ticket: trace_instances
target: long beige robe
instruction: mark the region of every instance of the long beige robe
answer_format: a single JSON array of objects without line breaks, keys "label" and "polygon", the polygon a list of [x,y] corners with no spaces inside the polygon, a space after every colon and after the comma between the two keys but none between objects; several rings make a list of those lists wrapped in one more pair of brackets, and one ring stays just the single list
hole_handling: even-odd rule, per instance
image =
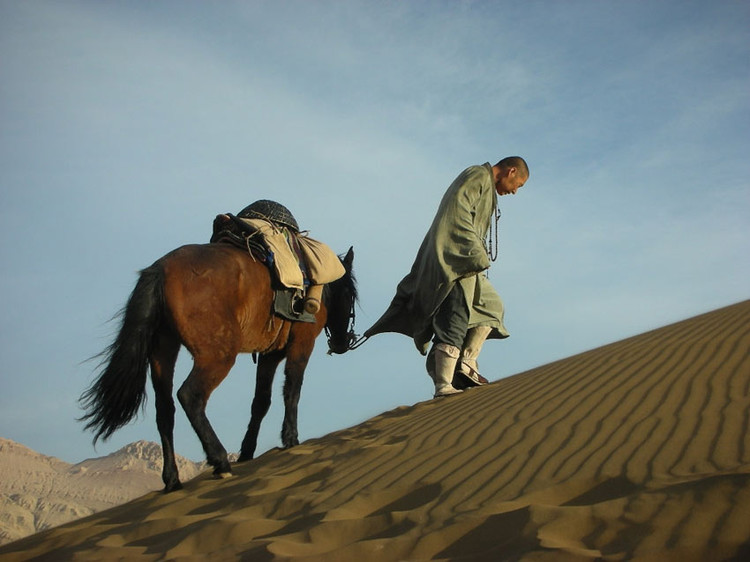
[{"label": "long beige robe", "polygon": [[432,224],[423,241],[410,272],[399,284],[390,306],[379,320],[364,333],[367,337],[386,332],[396,332],[412,337],[419,351],[426,355],[433,334],[432,321],[440,305],[456,283],[460,283],[469,309],[469,328],[482,325],[492,327],[489,337],[504,338],[510,336],[503,323],[504,310],[502,301],[484,273],[491,265],[484,244],[496,204],[496,197],[491,164],[487,164],[469,167],[456,178],[444,195]]}]

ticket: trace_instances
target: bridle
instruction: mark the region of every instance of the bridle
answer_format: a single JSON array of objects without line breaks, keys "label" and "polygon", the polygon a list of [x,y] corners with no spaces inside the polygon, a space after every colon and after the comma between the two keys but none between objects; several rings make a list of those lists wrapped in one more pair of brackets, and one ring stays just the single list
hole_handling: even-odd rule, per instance
[{"label": "bridle", "polygon": [[355,310],[356,300],[357,299],[353,298],[348,316],[348,323],[346,337],[346,349],[339,351],[335,350],[332,345],[332,338],[330,330],[326,324],[324,329],[326,334],[329,349],[327,353],[328,355],[337,354],[342,354],[347,351],[356,349],[366,341],[367,337],[361,337],[355,333],[356,314]]}]

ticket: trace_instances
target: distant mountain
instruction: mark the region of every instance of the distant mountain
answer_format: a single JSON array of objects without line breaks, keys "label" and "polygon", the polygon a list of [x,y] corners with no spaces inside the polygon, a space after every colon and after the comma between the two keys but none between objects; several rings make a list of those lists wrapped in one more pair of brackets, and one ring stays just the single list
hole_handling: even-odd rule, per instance
[{"label": "distant mountain", "polygon": [[[4,544],[45,529],[59,525],[129,501],[145,494],[162,488],[161,473],[162,453],[159,444],[143,441],[132,443],[107,456],[94,458],[75,464],[69,464],[59,459],[41,454],[11,440],[0,438],[0,544]],[[204,469],[205,463],[197,463],[178,456],[177,461],[182,481],[192,478]]]}]

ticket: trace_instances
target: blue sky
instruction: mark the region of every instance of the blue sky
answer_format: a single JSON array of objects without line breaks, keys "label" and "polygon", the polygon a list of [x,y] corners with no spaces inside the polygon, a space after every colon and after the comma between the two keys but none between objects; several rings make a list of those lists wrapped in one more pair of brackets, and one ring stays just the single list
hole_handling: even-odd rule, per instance
[{"label": "blue sky", "polygon": [[[518,195],[501,199],[500,256],[489,277],[505,301],[510,340],[488,342],[480,359],[482,374],[494,380],[750,297],[750,3],[737,1],[323,2],[26,2],[2,0],[0,4],[0,303],[0,435],[70,462],[108,453],[136,439],[157,440],[151,399],[142,417],[94,449],[78,422],[77,398],[92,380],[95,363],[85,361],[107,345],[117,326],[109,320],[125,302],[140,270],[179,245],[207,241],[215,214],[236,212],[256,199],[276,199],[290,208],[303,228],[341,253],[353,244],[361,294],[357,331],[363,332],[385,310],[401,277],[407,272],[444,190],[464,167],[519,153],[529,161],[532,177]],[[385,333],[345,356],[328,357],[322,337],[308,368],[300,405],[300,438],[319,437],[391,409],[430,398],[432,389],[421,358],[408,338]],[[247,422],[254,388],[254,365],[244,355],[212,397],[207,413],[228,450],[237,451]],[[272,409],[260,433],[259,452],[279,445],[282,372],[278,372]],[[179,409],[175,440],[178,454],[202,459],[200,444]],[[189,356],[184,351],[178,364],[178,386],[190,370]]]}]

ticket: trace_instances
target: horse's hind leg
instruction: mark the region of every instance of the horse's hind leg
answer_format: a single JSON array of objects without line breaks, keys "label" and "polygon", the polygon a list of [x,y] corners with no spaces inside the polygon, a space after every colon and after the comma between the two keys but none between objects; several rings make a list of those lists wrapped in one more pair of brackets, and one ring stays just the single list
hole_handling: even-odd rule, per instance
[{"label": "horse's hind leg", "polygon": [[231,476],[231,470],[226,451],[218,438],[205,414],[206,404],[211,393],[226,376],[234,363],[235,357],[215,362],[209,365],[196,357],[193,369],[178,391],[177,396],[192,426],[199,438],[205,452],[208,463],[214,467],[214,475],[222,477]]},{"label": "horse's hind leg", "polygon": [[270,407],[273,381],[276,370],[283,357],[283,353],[277,353],[259,356],[256,374],[256,384],[254,397],[251,410],[251,417],[246,434],[243,439],[238,462],[246,461],[253,458],[257,444],[257,440],[261,424]]},{"label": "horse's hind leg", "polygon": [[174,369],[180,345],[179,341],[172,337],[163,334],[158,337],[155,347],[150,356],[151,378],[155,394],[156,416],[157,427],[161,438],[163,457],[162,479],[165,485],[165,493],[182,488],[179,478],[175,457],[173,438],[175,406],[172,394]]}]

